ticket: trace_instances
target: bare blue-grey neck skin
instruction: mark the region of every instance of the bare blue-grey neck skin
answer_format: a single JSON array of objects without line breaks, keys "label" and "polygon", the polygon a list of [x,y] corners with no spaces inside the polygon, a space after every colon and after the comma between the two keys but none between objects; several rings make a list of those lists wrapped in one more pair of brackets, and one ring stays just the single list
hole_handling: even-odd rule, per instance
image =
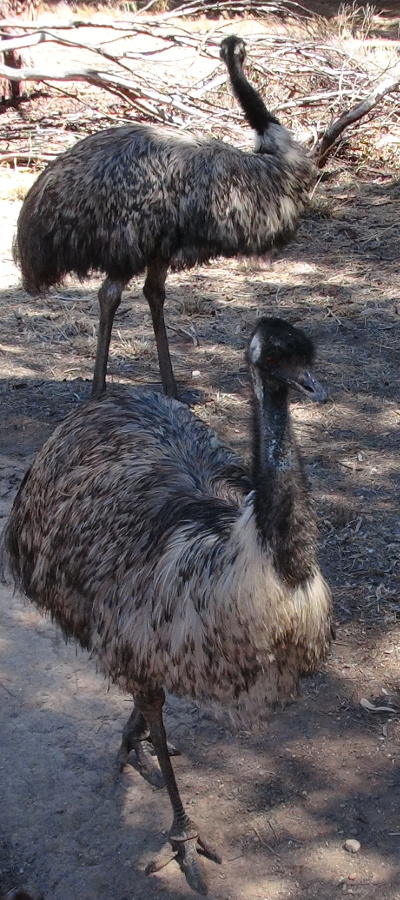
[{"label": "bare blue-grey neck skin", "polygon": [[242,108],[250,127],[254,129],[261,138],[271,124],[279,124],[279,120],[269,112],[262,98],[255,88],[248,81],[243,70],[243,63],[245,59],[245,44],[243,40],[235,36],[230,36],[221,41],[220,56],[227,67],[233,91]]},{"label": "bare blue-grey neck skin", "polygon": [[275,568],[283,579],[292,585],[302,584],[311,577],[317,568],[316,547],[317,528],[310,504],[307,482],[300,454],[293,433],[288,404],[290,387],[299,390],[312,398],[323,402],[326,398],[325,392],[312,376],[307,367],[312,363],[314,353],[312,343],[304,333],[278,319],[266,318],[261,320],[250,342],[248,353],[248,360],[253,389],[253,482],[255,490],[255,512],[258,531],[263,546],[271,551]]}]

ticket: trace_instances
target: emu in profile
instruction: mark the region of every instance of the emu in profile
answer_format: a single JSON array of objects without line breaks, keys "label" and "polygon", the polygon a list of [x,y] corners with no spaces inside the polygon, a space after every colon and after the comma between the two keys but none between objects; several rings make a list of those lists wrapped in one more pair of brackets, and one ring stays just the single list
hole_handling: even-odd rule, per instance
[{"label": "emu in profile", "polygon": [[288,408],[289,388],[297,389],[316,399],[323,399],[323,392],[308,370],[313,358],[313,345],[304,332],[276,318],[261,318],[248,346],[248,362],[253,390],[252,442],[253,462],[251,471],[184,405],[157,392],[106,393],[68,416],[41,450],[18,491],[4,535],[4,549],[17,583],[27,595],[56,619],[65,633],[89,648],[106,675],[134,695],[135,707],[121,753],[134,749],[145,774],[158,780],[141,748],[148,729],[174,812],[169,840],[192,888],[206,894],[207,880],[196,851],[219,860],[183,807],[170,760],[162,716],[165,690],[184,696],[215,701],[248,721],[260,719],[266,708],[294,693],[300,677],[312,671],[329,646],[331,630],[330,593],[318,567],[316,529],[299,451],[295,441]]},{"label": "emu in profile", "polygon": [[251,126],[257,131],[257,152],[244,152],[218,140],[199,139],[191,135],[143,124],[110,128],[88,137],[50,163],[28,192],[19,215],[14,256],[20,262],[25,289],[36,296],[60,281],[68,272],[84,278],[94,269],[107,275],[98,292],[100,316],[92,395],[97,396],[104,390],[111,333],[115,313],[120,304],[122,292],[133,276],[147,271],[143,291],[151,310],[163,389],[168,396],[177,397],[178,393],[171,362],[164,320],[165,283],[168,270],[190,267],[216,256],[263,255],[273,247],[284,244],[294,232],[308,195],[313,166],[306,152],[268,111],[256,90],[248,82],[241,67],[246,54],[243,40],[232,36],[223,40],[220,54],[227,65],[232,85]]}]

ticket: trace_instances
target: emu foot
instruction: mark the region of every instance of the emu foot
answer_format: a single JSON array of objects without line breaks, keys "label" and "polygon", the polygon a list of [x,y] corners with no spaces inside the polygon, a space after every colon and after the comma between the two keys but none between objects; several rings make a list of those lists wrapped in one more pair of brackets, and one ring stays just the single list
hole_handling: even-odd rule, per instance
[{"label": "emu foot", "polygon": [[132,761],[132,765],[141,775],[146,781],[159,790],[164,787],[164,780],[158,765],[155,761],[148,748],[144,744],[142,740],[138,740],[127,746],[123,740],[117,756],[117,768],[121,773],[128,762],[129,753],[133,750],[135,755]]},{"label": "emu foot", "polygon": [[[116,766],[120,773],[128,763],[130,752],[134,751],[135,756],[132,762],[133,767],[137,770],[146,781],[159,790],[164,787],[164,779],[157,763],[154,759],[154,750],[152,742],[148,734],[144,734],[139,738],[133,737],[128,728],[123,732],[121,744],[117,755]],[[181,755],[179,750],[168,742],[168,751],[170,756],[176,756]]]},{"label": "emu foot", "polygon": [[188,820],[184,829],[178,829],[174,822],[169,837],[169,843],[164,845],[160,852],[146,867],[145,871],[146,875],[159,871],[166,866],[173,860],[177,861],[190,887],[198,893],[204,896],[208,893],[208,881],[207,876],[199,856],[199,853],[214,862],[220,864],[222,860],[220,854],[200,837],[197,827],[192,821]]}]

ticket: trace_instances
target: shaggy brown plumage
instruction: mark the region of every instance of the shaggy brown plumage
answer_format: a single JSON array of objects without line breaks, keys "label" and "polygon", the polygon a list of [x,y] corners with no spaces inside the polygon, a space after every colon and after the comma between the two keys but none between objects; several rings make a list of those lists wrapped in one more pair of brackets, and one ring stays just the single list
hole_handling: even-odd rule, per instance
[{"label": "shaggy brown plumage", "polygon": [[176,397],[178,392],[172,369],[164,320],[165,281],[169,268],[189,267],[217,256],[260,255],[287,242],[293,234],[306,201],[312,175],[312,162],[305,151],[267,110],[262,100],[243,74],[244,42],[237,38],[227,38],[220,48],[234,87],[249,121],[257,129],[258,152],[244,152],[218,140],[207,140],[144,124],[106,129],[83,140],[51,162],[28,192],[19,215],[14,255],[21,266],[24,288],[34,295],[61,281],[68,272],[83,278],[93,270],[107,274],[99,291],[100,321],[92,394],[98,396],[104,389],[112,324],[123,290],[134,275],[148,270],[143,290],[150,307],[158,351],[162,386],[167,395]]},{"label": "shaggy brown plumage", "polygon": [[182,806],[169,757],[162,720],[164,690],[216,703],[253,722],[263,717],[267,708],[295,692],[300,677],[311,671],[327,650],[331,634],[330,595],[317,563],[316,527],[299,452],[293,436],[288,407],[289,386],[322,400],[322,391],[307,370],[313,359],[313,345],[303,332],[276,318],[261,319],[249,343],[248,360],[253,389],[253,467],[252,471],[182,404],[161,394],[133,392],[89,401],[60,425],[38,455],[19,489],[5,533],[4,544],[15,579],[25,593],[57,620],[64,632],[90,649],[104,673],[134,696],[136,705],[123,737],[121,764],[133,748],[143,773],[155,784],[160,782],[144,751],[143,740],[150,733],[175,813],[170,840],[191,885],[204,894],[207,882],[197,860],[196,847],[215,860],[217,855],[201,838]]}]

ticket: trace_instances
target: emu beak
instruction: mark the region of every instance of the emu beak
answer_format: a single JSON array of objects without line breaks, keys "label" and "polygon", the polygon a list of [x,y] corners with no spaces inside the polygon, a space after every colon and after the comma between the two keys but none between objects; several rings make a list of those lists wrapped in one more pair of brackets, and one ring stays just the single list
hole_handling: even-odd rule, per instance
[{"label": "emu beak", "polygon": [[328,397],[327,393],[320,383],[314,378],[309,370],[300,370],[294,367],[290,369],[280,368],[272,369],[270,374],[278,381],[284,383],[290,387],[303,393],[316,402],[325,403]]},{"label": "emu beak", "polygon": [[293,387],[304,393],[311,399],[317,402],[325,403],[327,399],[327,393],[320,383],[316,380],[308,370],[305,370],[297,375],[299,376],[292,379],[288,379],[289,384]]}]

